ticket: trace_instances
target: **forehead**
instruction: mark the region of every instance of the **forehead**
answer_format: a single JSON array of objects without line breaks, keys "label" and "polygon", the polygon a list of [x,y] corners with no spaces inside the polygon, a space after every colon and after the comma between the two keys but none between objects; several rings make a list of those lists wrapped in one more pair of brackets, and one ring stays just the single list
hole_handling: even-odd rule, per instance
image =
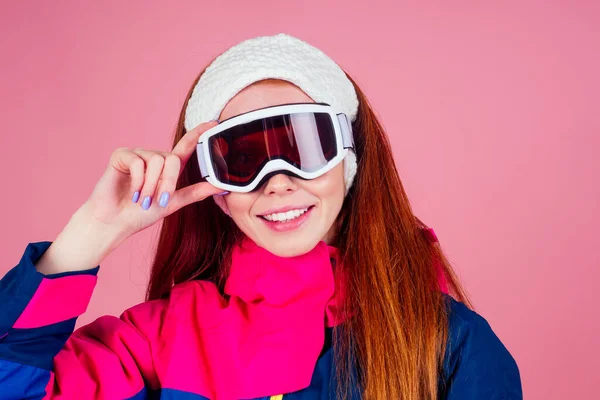
[{"label": "forehead", "polygon": [[222,120],[250,111],[265,107],[291,103],[304,102],[314,102],[304,91],[295,85],[289,82],[281,80],[270,79],[253,83],[240,91],[226,104],[219,117]]}]

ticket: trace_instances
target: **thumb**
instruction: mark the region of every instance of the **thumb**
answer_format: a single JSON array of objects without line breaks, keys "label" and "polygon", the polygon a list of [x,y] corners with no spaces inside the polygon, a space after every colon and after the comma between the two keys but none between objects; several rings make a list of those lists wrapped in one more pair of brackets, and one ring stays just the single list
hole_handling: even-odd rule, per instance
[{"label": "thumb", "polygon": [[212,195],[223,193],[223,190],[214,186],[207,182],[201,182],[184,187],[176,191],[175,191],[169,204],[173,212],[185,206],[198,201],[201,201]]}]

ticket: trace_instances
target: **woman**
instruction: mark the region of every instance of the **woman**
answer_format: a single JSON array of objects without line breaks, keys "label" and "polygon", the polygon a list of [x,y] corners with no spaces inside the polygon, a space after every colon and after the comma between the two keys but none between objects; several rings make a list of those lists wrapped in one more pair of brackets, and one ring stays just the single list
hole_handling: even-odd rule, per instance
[{"label": "woman", "polygon": [[[195,81],[180,116],[171,152],[119,148],[113,153],[107,169],[88,200],[76,212],[54,242],[29,243],[21,262],[0,281],[1,314],[0,325],[0,390],[4,398],[142,399],[147,398],[192,399],[323,399],[336,398],[397,399],[517,399],[522,397],[518,366],[484,319],[466,306],[468,302],[432,231],[415,218],[396,171],[387,137],[361,90],[338,65],[321,51],[294,37],[281,34],[247,40],[227,50],[210,64]],[[101,261],[129,236],[164,219],[145,302],[125,311],[120,318],[105,316],[73,332],[76,317],[85,311]]]}]

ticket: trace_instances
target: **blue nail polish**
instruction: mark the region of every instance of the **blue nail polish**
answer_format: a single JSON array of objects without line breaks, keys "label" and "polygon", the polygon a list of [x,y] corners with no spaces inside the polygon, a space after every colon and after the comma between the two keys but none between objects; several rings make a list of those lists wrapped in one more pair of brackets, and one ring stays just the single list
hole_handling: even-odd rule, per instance
[{"label": "blue nail polish", "polygon": [[148,210],[150,208],[151,202],[151,198],[150,196],[146,196],[143,201],[142,206],[143,209]]},{"label": "blue nail polish", "polygon": [[222,196],[226,195],[230,193],[229,191],[225,191],[217,194],[215,195]]},{"label": "blue nail polish", "polygon": [[139,199],[140,195],[140,192],[138,191],[136,191],[133,195],[132,201],[135,203],[137,203]]},{"label": "blue nail polish", "polygon": [[164,208],[165,207],[167,206],[170,196],[171,195],[167,192],[163,192],[161,195],[159,202],[159,205]]}]

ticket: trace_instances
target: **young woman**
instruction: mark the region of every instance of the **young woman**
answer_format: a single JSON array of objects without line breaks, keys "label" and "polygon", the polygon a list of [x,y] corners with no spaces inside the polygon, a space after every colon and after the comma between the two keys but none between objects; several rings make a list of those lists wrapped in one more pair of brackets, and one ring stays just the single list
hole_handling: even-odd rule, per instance
[{"label": "young woman", "polygon": [[[413,213],[396,170],[387,136],[361,90],[339,66],[322,52],[297,38],[281,34],[247,40],[222,53],[199,75],[186,99],[170,152],[120,148],[113,152],[107,169],[88,199],[76,212],[54,242],[29,243],[19,264],[0,281],[0,392],[2,399],[336,399],[522,399],[519,371],[512,357],[483,318],[470,310],[464,294],[433,233]],[[73,332],[76,318],[86,310],[102,260],[125,239],[161,220],[163,224],[147,292],[147,301],[125,311],[120,318],[105,316]]]}]

